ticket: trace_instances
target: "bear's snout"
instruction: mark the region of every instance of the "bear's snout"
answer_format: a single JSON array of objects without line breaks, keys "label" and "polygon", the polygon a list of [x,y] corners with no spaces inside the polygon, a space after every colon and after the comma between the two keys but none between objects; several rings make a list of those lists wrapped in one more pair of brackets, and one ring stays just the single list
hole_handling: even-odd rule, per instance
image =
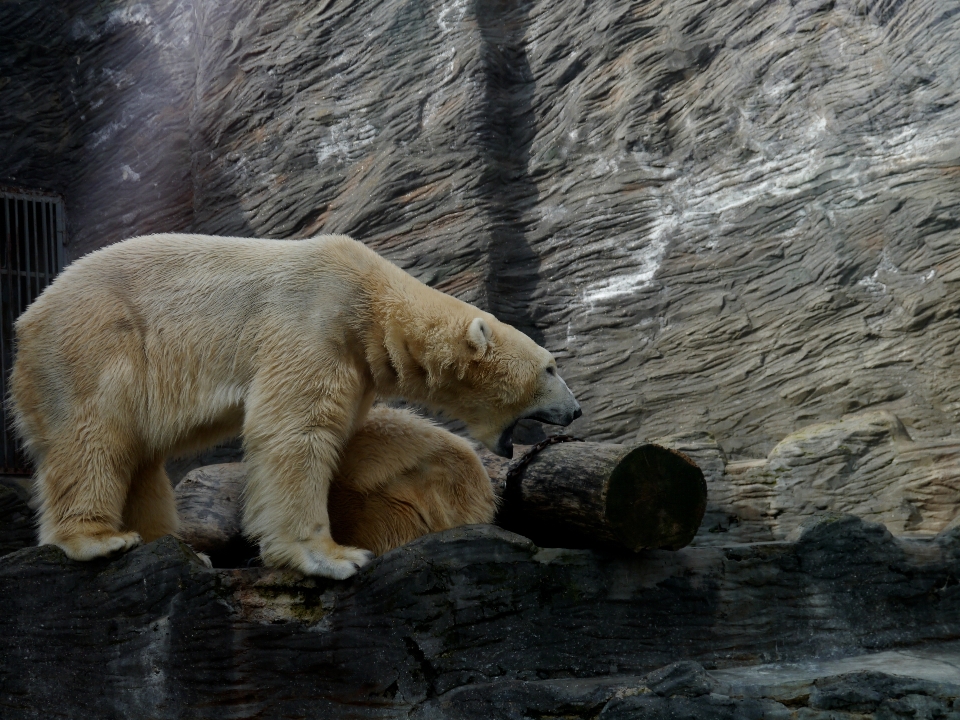
[{"label": "bear's snout", "polygon": [[567,385],[558,374],[546,375],[546,381],[541,388],[539,395],[542,400],[521,417],[536,420],[545,423],[562,426],[567,426],[582,415],[582,409]]},{"label": "bear's snout", "polygon": [[578,403],[574,409],[563,409],[552,411],[545,409],[540,409],[530,414],[524,416],[522,419],[530,419],[535,420],[549,424],[561,426],[566,426],[570,424],[575,420],[582,416],[582,411]]}]

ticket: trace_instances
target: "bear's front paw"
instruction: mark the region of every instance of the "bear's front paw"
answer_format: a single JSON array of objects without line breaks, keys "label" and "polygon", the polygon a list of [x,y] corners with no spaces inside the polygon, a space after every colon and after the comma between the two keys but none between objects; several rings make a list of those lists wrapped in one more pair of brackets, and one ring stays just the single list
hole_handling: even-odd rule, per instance
[{"label": "bear's front paw", "polygon": [[338,544],[330,538],[321,536],[302,541],[275,541],[261,546],[261,556],[265,565],[291,567],[306,574],[338,579],[346,579],[356,574],[359,569],[370,562],[374,558],[374,554],[368,550]]}]

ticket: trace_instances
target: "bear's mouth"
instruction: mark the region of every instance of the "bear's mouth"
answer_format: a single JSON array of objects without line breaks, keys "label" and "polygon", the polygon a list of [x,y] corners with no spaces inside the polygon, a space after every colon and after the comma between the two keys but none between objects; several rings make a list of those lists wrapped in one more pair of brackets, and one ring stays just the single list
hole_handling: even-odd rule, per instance
[{"label": "bear's mouth", "polygon": [[519,418],[507,426],[499,437],[493,450],[496,455],[508,459],[512,459],[514,447],[513,448],[512,434],[520,419]]}]

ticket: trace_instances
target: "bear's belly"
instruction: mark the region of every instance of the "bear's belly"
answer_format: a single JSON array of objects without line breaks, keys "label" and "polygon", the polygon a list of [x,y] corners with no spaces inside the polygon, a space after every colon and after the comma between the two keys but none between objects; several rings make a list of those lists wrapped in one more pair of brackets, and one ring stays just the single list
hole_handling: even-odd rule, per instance
[{"label": "bear's belly", "polygon": [[169,418],[170,424],[161,421],[158,425],[165,426],[169,435],[165,438],[157,438],[160,451],[171,457],[199,451],[240,435],[243,427],[246,390],[242,387],[231,384],[222,384],[205,393],[196,393],[188,402],[189,407],[179,408],[179,412]]}]

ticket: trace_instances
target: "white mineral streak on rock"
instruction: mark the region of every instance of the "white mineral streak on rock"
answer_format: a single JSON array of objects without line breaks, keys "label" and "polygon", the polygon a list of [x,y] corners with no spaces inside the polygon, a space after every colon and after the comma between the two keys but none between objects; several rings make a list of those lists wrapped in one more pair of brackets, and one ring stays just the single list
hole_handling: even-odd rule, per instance
[{"label": "white mineral streak on rock", "polygon": [[109,14],[106,26],[107,30],[115,30],[118,26],[135,25],[152,25],[154,21],[146,4],[137,4],[127,7],[118,9],[113,11]]},{"label": "white mineral streak on rock", "polygon": [[351,117],[337,123],[329,128],[329,136],[326,142],[321,143],[315,152],[318,165],[322,165],[329,159],[333,157],[338,164],[342,164],[355,161],[361,155],[361,151],[375,141],[377,134],[376,129],[369,123],[360,118]]},{"label": "white mineral streak on rock", "polygon": [[[663,209],[651,228],[648,244],[623,263],[634,266],[633,272],[590,284],[583,292],[582,301],[591,311],[601,301],[638,292],[650,286],[667,250],[671,237],[681,226],[687,233],[699,228],[705,232],[723,224],[723,214],[770,199],[782,202],[784,198],[803,194],[809,190],[808,185],[823,173],[823,158],[811,147],[796,146],[772,159],[757,158],[746,164],[735,178],[725,174],[709,174],[696,180],[683,176],[675,180],[660,204]],[[594,177],[616,172],[620,167],[616,159],[597,158],[590,173]],[[854,170],[838,172],[838,177],[855,182],[859,174]],[[716,239],[707,239],[704,247],[713,250],[716,245]]]},{"label": "white mineral streak on rock", "polygon": [[443,33],[448,33],[462,22],[467,12],[467,0],[453,0],[444,4],[438,14],[437,21],[440,28]]},{"label": "white mineral streak on rock", "polygon": [[[429,74],[432,82],[426,87],[438,89],[428,94],[422,105],[421,120],[421,128],[428,128],[439,114],[442,108],[450,98],[451,92],[449,87],[460,73],[460,64],[457,58],[457,48],[455,42],[445,37],[443,42],[449,42],[445,49],[437,53],[432,63],[433,69]],[[454,0],[443,4],[437,16],[437,23],[443,36],[458,31],[467,12],[467,0]],[[435,82],[436,75],[442,73],[440,80]]]},{"label": "white mineral streak on rock", "polygon": [[429,94],[423,105],[421,125],[425,128],[429,126],[438,115],[445,102],[449,99],[450,93],[449,87],[459,74],[460,67],[456,55],[456,48],[451,46],[438,55],[435,61],[433,76],[442,71],[442,76],[436,86],[438,90]]},{"label": "white mineral streak on rock", "polygon": [[123,181],[139,182],[140,178],[140,173],[135,172],[129,165],[125,164],[121,166],[121,177]]},{"label": "white mineral streak on rock", "polygon": [[111,122],[100,130],[92,134],[89,148],[94,149],[111,140],[117,133],[126,128],[129,122],[129,117],[123,116],[119,119]]},{"label": "white mineral streak on rock", "polygon": [[862,287],[871,293],[878,294],[883,294],[887,292],[887,285],[882,282],[878,279],[882,274],[899,274],[899,270],[889,259],[885,250],[881,252],[880,261],[875,271],[869,276],[865,276],[857,282],[857,287]]},{"label": "white mineral streak on rock", "polygon": [[583,300],[591,310],[600,302],[639,291],[651,285],[667,248],[670,235],[679,225],[679,217],[674,214],[669,214],[655,222],[649,237],[648,244],[642,249],[631,256],[629,260],[634,268],[633,272],[589,285],[583,293]]}]

